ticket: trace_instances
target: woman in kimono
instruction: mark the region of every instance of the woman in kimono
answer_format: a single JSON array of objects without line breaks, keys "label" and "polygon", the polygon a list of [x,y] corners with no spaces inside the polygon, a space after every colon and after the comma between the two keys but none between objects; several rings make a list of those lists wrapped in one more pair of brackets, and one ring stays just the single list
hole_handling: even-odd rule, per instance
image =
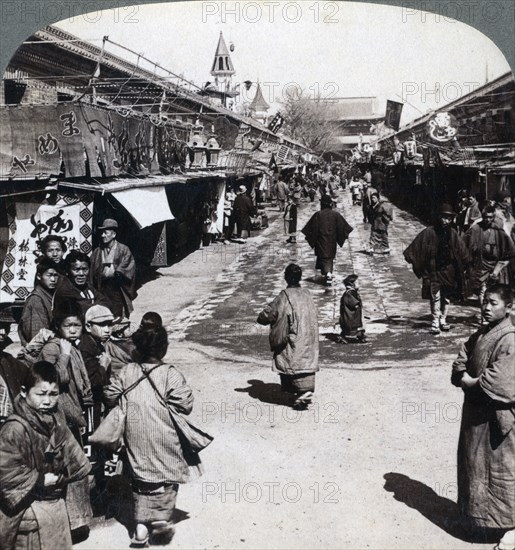
[{"label": "woman in kimono", "polygon": [[14,402],[14,411],[0,431],[0,549],[5,550],[40,550],[53,549],[72,550],[70,526],[64,499],[68,484],[87,478],[90,467],[89,461],[66,425],[58,404],[59,390],[58,373],[54,366],[46,362],[36,362],[26,374],[20,392]]},{"label": "woman in kimono", "polygon": [[509,286],[497,284],[486,291],[482,306],[483,317],[488,323],[471,336],[463,346],[452,367],[452,383],[464,391],[464,400],[458,448],[458,503],[461,513],[472,528],[484,528],[506,531],[497,548],[501,550],[512,550],[515,546],[515,471],[513,467],[515,459],[515,328],[509,318],[514,296]]},{"label": "woman in kimono", "polygon": [[390,254],[388,234],[389,223],[392,221],[392,209],[390,204],[386,201],[381,201],[378,192],[373,192],[370,196],[370,207],[368,210],[368,218],[371,224],[370,245],[369,254]]},{"label": "woman in kimono", "polygon": [[293,195],[288,195],[287,201],[283,216],[284,218],[284,230],[286,235],[288,235],[287,243],[296,243],[297,221],[297,206],[292,196]]},{"label": "woman in kimono", "polygon": [[[83,328],[83,320],[80,306],[72,301],[61,304],[61,309],[54,313],[53,322],[53,329],[56,335],[43,346],[37,360],[48,362],[55,366],[58,374],[58,380],[60,393],[59,406],[63,413],[67,424],[78,443],[82,445],[82,435],[86,432],[88,425],[85,415],[88,411],[92,421],[93,399],[88,374],[81,354],[77,347]],[[69,485],[67,493],[66,502],[72,531],[80,529],[82,531],[87,530],[92,516],[92,512],[89,497],[89,486],[87,478]]]},{"label": "woman in kimono", "polygon": [[262,325],[270,325],[270,347],[274,354],[274,365],[273,370],[279,373],[280,377],[282,390],[293,395],[295,399],[293,404],[294,408],[306,408],[311,403],[315,386],[315,374],[319,369],[318,363],[319,347],[317,309],[309,291],[300,287],[300,282],[302,275],[302,270],[297,264],[288,264],[284,276],[288,286],[258,315],[257,322]]},{"label": "woman in kimono", "polygon": [[140,361],[129,363],[112,377],[110,385],[105,388],[104,393],[107,405],[113,408],[122,396],[127,408],[127,416],[124,437],[128,467],[132,481],[134,504],[134,521],[135,527],[132,540],[132,547],[145,547],[151,537],[153,542],[165,544],[171,540],[175,531],[172,520],[179,484],[189,481],[191,473],[190,466],[200,466],[198,455],[190,457],[178,428],[178,422],[186,422],[182,415],[189,415],[193,405],[193,395],[182,374],[173,366],[162,362],[167,350],[168,342],[166,330],[161,326],[141,326],[133,335],[135,349],[134,356]]}]

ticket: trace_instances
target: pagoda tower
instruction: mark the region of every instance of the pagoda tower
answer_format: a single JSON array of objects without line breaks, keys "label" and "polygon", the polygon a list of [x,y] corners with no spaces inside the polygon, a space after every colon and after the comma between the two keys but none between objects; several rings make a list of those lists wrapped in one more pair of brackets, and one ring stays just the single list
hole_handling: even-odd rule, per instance
[{"label": "pagoda tower", "polygon": [[251,103],[249,108],[250,112],[250,116],[255,119],[264,124],[266,124],[267,120],[267,113],[271,106],[265,101],[261,88],[258,80],[256,93]]},{"label": "pagoda tower", "polygon": [[225,94],[232,91],[232,77],[235,73],[234,67],[231,59],[230,54],[223,37],[222,31],[220,31],[219,39],[212,67],[211,74],[215,79],[215,84],[219,92],[221,92]]}]

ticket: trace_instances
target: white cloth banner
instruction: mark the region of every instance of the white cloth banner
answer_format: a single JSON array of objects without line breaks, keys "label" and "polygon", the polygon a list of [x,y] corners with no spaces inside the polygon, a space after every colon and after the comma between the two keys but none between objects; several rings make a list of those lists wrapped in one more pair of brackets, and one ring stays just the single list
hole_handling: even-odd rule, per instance
[{"label": "white cloth banner", "polygon": [[212,221],[210,226],[208,232],[214,234],[223,233],[224,214],[225,192],[226,185],[224,180],[224,182],[218,182],[218,201],[215,213],[216,219]]},{"label": "white cloth banner", "polygon": [[130,189],[113,193],[113,196],[121,203],[134,219],[140,228],[147,227],[156,223],[175,219],[170,210],[167,197],[166,192],[163,186],[148,188],[140,188]]},{"label": "white cloth banner", "polygon": [[88,205],[77,200],[70,204],[71,200],[65,201],[62,197],[54,205],[26,202],[14,202],[8,207],[9,229],[10,235],[9,248],[3,266],[0,290],[0,301],[13,301],[17,299],[25,299],[33,288],[36,271],[36,260],[41,254],[38,241],[51,234],[59,235],[65,240],[68,251],[78,249],[88,252],[91,248],[88,238],[91,234],[91,212]]}]

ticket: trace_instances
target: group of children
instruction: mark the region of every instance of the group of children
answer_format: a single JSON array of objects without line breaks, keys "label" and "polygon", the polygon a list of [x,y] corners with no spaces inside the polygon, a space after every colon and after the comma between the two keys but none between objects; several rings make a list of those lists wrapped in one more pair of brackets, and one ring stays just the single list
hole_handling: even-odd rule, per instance
[{"label": "group of children", "polygon": [[[79,305],[71,302],[54,314],[51,329],[43,329],[15,358],[4,350],[9,344],[10,319],[0,319],[0,459],[0,550],[44,550],[52,548],[72,549],[72,535],[80,538],[87,534],[93,513],[91,499],[97,480],[103,478],[105,455],[97,452],[86,454],[87,435],[99,425],[104,413],[96,410],[100,403],[95,391],[107,383],[106,373],[113,371],[117,359],[121,358],[123,364],[133,361],[135,356],[131,337],[127,337],[125,346],[120,343],[118,358],[113,354],[107,366],[103,368],[104,378],[99,382],[85,366],[87,359],[82,346],[85,338],[102,337],[104,332],[111,338],[115,318],[105,306],[95,305],[88,309],[84,318]],[[145,330],[150,326],[161,326],[162,322],[158,314],[150,312],[143,316],[139,331]],[[83,333],[84,325],[90,329]],[[103,469],[100,476],[96,470]]]}]

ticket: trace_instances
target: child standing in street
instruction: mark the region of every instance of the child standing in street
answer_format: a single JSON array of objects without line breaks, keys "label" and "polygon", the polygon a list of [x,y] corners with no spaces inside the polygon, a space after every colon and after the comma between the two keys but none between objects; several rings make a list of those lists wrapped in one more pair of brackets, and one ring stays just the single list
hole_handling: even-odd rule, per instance
[{"label": "child standing in street", "polygon": [[297,205],[294,200],[291,194],[287,197],[287,202],[284,213],[284,224],[285,234],[290,235],[286,242],[291,243],[296,243],[297,221]]},{"label": "child standing in street", "polygon": [[358,276],[355,274],[351,274],[344,279],[345,290],[340,301],[340,320],[341,334],[338,340],[339,343],[348,344],[349,340],[364,343],[366,342],[365,332],[362,321],[362,302],[357,283]]},{"label": "child standing in street", "polygon": [[475,530],[495,530],[503,534],[496,550],[512,550],[515,546],[515,501],[514,497],[515,473],[513,467],[515,456],[515,330],[510,317],[513,301],[513,293],[508,285],[496,284],[487,289],[482,305],[482,313],[487,324],[483,326],[465,342],[452,366],[452,384],[461,388],[464,394],[458,450],[458,505],[466,527]]},{"label": "child standing in street", "polygon": [[349,186],[349,190],[351,191],[352,199],[352,204],[355,205],[360,205],[362,200],[362,196],[363,186],[361,182],[361,181],[354,179],[353,178]]},{"label": "child standing in street", "polygon": [[87,478],[91,466],[82,449],[67,426],[63,415],[58,406],[59,382],[57,370],[54,365],[44,361],[35,363],[24,379],[20,393],[14,400],[14,414],[10,416],[0,431],[0,549],[46,549],[55,548],[71,550],[72,544],[70,525],[64,498],[67,486],[72,482]]}]

